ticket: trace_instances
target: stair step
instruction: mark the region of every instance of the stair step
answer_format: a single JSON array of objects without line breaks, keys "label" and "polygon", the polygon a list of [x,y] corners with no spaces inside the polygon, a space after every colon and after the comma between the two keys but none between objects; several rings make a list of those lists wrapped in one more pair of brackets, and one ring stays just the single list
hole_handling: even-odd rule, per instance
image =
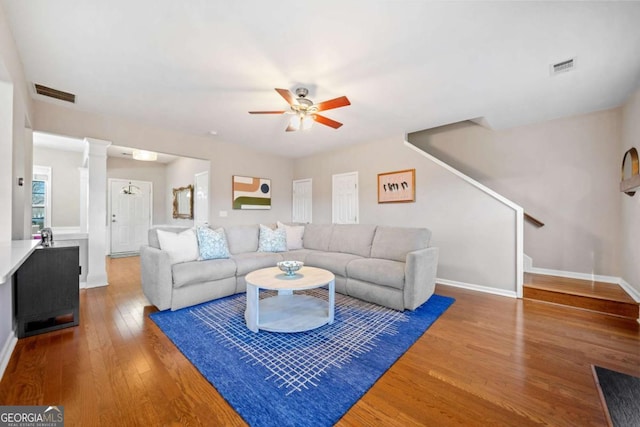
[{"label": "stair step", "polygon": [[627,318],[640,319],[640,305],[631,298],[620,286],[616,284],[544,275],[527,273],[525,277],[523,292],[524,298],[569,306]]}]

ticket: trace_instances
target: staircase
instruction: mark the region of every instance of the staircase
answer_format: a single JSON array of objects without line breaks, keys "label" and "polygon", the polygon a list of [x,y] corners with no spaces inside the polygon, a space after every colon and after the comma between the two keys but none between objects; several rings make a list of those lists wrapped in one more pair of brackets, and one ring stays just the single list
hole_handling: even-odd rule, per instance
[{"label": "staircase", "polygon": [[528,299],[563,305],[631,319],[640,319],[640,306],[620,286],[616,284],[536,274],[526,273],[524,278],[523,297]]}]

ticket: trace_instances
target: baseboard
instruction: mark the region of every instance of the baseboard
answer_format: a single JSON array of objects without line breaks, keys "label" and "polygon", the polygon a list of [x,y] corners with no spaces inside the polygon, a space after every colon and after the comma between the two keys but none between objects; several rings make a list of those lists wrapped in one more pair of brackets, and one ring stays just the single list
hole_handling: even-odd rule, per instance
[{"label": "baseboard", "polygon": [[95,275],[89,275],[87,276],[85,288],[92,288],[106,286],[108,285],[108,279],[105,270],[105,274]]},{"label": "baseboard", "polygon": [[109,257],[112,258],[121,258],[128,257],[139,256],[140,252],[138,251],[133,251],[131,252],[127,252],[113,253],[109,254]]},{"label": "baseboard", "polygon": [[85,281],[79,283],[79,289],[86,289],[87,287],[87,282]]},{"label": "baseboard", "polygon": [[[634,299],[634,301],[640,304],[640,291],[634,288],[627,282],[624,279],[620,278],[620,280],[619,284],[627,293],[630,297]],[[640,323],[640,319],[638,319],[639,321]]]},{"label": "baseboard", "polygon": [[5,342],[0,353],[0,379],[2,378],[7,367],[14,349],[18,341],[16,336],[15,331],[12,330]]},{"label": "baseboard", "polygon": [[635,302],[640,303],[640,292],[634,288],[622,278],[613,276],[598,275],[592,274],[549,269],[532,267],[525,269],[525,272],[536,274],[547,275],[568,278],[617,284],[624,289]]},{"label": "baseboard", "polygon": [[98,288],[101,287],[108,286],[108,283],[106,282],[100,282],[92,284],[88,284],[86,281],[85,284],[84,289]]},{"label": "baseboard", "polygon": [[502,296],[513,298],[517,298],[517,293],[514,291],[500,289],[462,282],[454,281],[446,279],[436,278],[436,283],[455,287],[486,293]]}]

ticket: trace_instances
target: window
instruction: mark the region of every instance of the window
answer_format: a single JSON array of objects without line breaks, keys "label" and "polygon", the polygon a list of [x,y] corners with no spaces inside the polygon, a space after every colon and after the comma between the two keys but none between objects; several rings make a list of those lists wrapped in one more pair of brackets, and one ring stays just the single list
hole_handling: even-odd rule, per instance
[{"label": "window", "polygon": [[32,234],[37,234],[45,227],[50,227],[51,221],[50,195],[51,167],[34,166],[33,170],[32,191]]}]

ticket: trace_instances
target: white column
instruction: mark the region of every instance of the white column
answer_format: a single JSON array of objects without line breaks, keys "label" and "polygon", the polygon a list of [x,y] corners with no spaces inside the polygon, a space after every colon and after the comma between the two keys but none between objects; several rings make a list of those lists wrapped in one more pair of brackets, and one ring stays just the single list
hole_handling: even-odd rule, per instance
[{"label": "white column", "polygon": [[108,285],[105,259],[106,255],[107,219],[107,148],[112,142],[90,138],[85,138],[85,142],[88,143],[88,216],[87,220],[88,234],[88,259],[87,288],[103,286]]},{"label": "white column", "polygon": [[89,206],[88,202],[89,176],[89,171],[87,167],[79,167],[80,181],[80,195],[79,199],[80,203],[80,233],[88,233],[88,222]]}]

